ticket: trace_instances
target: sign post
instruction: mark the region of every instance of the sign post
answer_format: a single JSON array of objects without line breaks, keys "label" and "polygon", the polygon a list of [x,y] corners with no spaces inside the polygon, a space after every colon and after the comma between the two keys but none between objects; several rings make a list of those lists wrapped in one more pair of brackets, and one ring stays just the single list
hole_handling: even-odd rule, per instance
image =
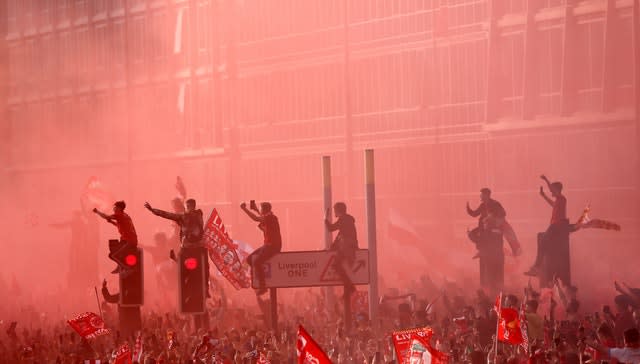
[{"label": "sign post", "polygon": [[[322,156],[322,176],[324,212],[328,210],[331,211],[332,207],[332,195],[331,172],[331,160],[330,156]],[[334,307],[334,297],[332,287],[325,287],[323,290],[327,309]],[[322,228],[324,232],[324,249],[329,250],[332,243],[332,234],[323,224]]]},{"label": "sign post", "polygon": [[[308,251],[286,252],[279,253],[268,260],[263,265],[265,272],[265,287],[270,289],[270,307],[271,325],[273,329],[277,331],[277,288],[312,287],[323,286],[327,287],[334,286],[342,286],[343,282],[333,267],[337,252],[328,250],[324,251]],[[354,285],[368,285],[370,276],[369,267],[369,250],[359,249],[356,253],[355,263],[351,266],[345,265],[344,267]],[[351,319],[351,295],[345,295],[345,326],[349,327]],[[256,288],[260,285],[252,269],[252,288]]]},{"label": "sign post", "polygon": [[366,210],[367,220],[367,233],[368,247],[370,254],[370,262],[371,266],[370,271],[369,304],[369,316],[374,328],[378,327],[377,315],[378,311],[378,298],[377,247],[376,224],[375,189],[374,150],[368,148],[365,152]]}]

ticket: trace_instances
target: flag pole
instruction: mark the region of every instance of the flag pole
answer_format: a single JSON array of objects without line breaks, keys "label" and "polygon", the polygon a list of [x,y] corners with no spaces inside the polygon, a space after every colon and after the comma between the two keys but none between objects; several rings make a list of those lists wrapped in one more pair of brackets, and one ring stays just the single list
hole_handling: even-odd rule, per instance
[{"label": "flag pole", "polygon": [[97,304],[99,309],[100,316],[104,321],[104,319],[101,307],[98,296],[97,288],[98,287],[94,286],[95,295],[96,295]]},{"label": "flag pole", "polygon": [[497,363],[497,359],[498,339],[498,333],[499,329],[501,312],[502,298],[502,290],[499,295],[498,306],[497,304],[496,311],[497,319],[496,324],[496,328],[494,340],[494,363]]}]

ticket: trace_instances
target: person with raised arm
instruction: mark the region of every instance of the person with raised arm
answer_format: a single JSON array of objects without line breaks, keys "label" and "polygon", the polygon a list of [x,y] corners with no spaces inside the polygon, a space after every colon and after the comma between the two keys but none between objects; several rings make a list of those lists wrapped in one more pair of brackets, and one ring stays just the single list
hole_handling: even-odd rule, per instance
[{"label": "person with raised arm", "polygon": [[259,223],[258,227],[263,233],[264,238],[263,245],[255,250],[247,257],[247,261],[251,266],[258,280],[258,287],[256,291],[256,295],[261,295],[267,292],[265,285],[265,277],[263,264],[269,259],[281,251],[282,246],[282,242],[279,223],[278,219],[272,210],[272,205],[268,202],[261,202],[259,211],[253,199],[250,204],[250,210],[244,202],[240,205],[241,209],[253,220]]}]

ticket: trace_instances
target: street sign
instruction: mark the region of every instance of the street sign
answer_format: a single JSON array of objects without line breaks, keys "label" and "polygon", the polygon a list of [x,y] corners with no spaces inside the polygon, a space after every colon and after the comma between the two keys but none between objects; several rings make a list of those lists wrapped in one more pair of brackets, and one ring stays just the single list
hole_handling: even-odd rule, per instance
[{"label": "street sign", "polygon": [[[275,255],[264,264],[265,276],[265,288],[271,288],[326,286],[337,286],[344,285],[333,267],[336,251],[299,251],[297,252],[285,252]],[[343,262],[343,266],[354,284],[359,285],[369,284],[369,252],[365,249],[356,250],[356,258],[354,264],[350,266]],[[255,289],[259,282],[252,271],[252,285]]]}]

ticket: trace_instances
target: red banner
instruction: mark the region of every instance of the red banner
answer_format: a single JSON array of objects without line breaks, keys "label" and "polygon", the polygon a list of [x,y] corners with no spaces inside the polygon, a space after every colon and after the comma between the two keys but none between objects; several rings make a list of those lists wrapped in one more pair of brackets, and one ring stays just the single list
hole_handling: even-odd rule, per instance
[{"label": "red banner", "polygon": [[98,208],[102,210],[110,210],[112,205],[115,200],[114,198],[101,181],[96,177],[92,175],[87,182],[82,193],[81,200],[81,204],[86,211],[89,211],[94,208]]},{"label": "red banner", "polygon": [[512,308],[501,308],[499,320],[498,331],[498,339],[504,342],[514,345],[522,344],[524,342],[520,325],[520,321],[519,314],[517,310]]},{"label": "red banner", "polygon": [[109,330],[104,328],[104,322],[100,316],[94,313],[90,312],[86,312],[77,316],[76,318],[71,319],[67,321],[70,326],[81,336],[88,339],[95,338],[95,337],[109,334],[111,332]]},{"label": "red banner", "polygon": [[297,354],[297,364],[331,364],[331,361],[320,347],[301,325],[298,328],[296,348]]},{"label": "red banner", "polygon": [[439,351],[432,347],[430,343],[430,337],[424,337],[416,334],[412,334],[411,337],[410,351],[408,361],[411,364],[448,364],[450,358],[448,354]]},{"label": "red banner", "polygon": [[415,336],[422,338],[428,342],[433,334],[432,328],[428,327],[422,327],[408,330],[393,332],[392,334],[392,338],[396,354],[398,364],[406,364],[410,363],[410,354],[412,339]]},{"label": "red banner", "polygon": [[114,353],[113,357],[114,361],[112,362],[115,364],[131,364],[132,362],[132,354],[130,348],[129,348],[127,343],[125,343]]},{"label": "red banner", "polygon": [[209,257],[224,277],[237,289],[246,288],[250,288],[250,272],[248,268],[241,263],[237,250],[237,247],[227,233],[221,218],[216,209],[213,210],[205,225],[204,232],[204,242],[209,252]]}]

